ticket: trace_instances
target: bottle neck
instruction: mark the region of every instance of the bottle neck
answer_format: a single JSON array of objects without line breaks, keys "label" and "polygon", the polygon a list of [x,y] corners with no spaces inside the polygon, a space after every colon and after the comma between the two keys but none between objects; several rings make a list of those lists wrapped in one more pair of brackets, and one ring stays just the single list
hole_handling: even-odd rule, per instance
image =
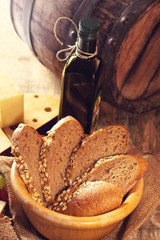
[{"label": "bottle neck", "polygon": [[89,38],[89,40],[85,38],[81,38],[79,35],[77,42],[77,46],[79,50],[80,48],[80,51],[93,54],[96,52],[96,39],[90,40]]}]

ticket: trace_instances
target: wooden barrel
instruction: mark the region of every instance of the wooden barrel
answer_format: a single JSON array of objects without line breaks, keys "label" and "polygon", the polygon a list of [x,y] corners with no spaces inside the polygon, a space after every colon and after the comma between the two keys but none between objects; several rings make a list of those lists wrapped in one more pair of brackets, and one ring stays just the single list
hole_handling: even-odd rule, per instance
[{"label": "wooden barrel", "polygon": [[59,21],[57,29],[57,35],[64,44],[63,47],[57,42],[53,29],[57,19],[62,16],[70,18],[77,24],[82,17],[89,16],[96,17],[101,23],[101,27],[98,44],[99,50],[99,55],[104,63],[104,68],[102,72],[103,84],[103,99],[115,106],[130,112],[141,112],[148,111],[160,107],[160,52],[159,48],[160,36],[160,0],[75,0],[66,1],[58,0],[54,1],[48,0],[11,0],[11,16],[14,28],[20,37],[26,41],[38,59],[48,68],[60,77],[63,66],[63,64],[56,59],[56,55],[57,51],[66,46],[75,42],[75,30],[72,23],[65,19]]}]

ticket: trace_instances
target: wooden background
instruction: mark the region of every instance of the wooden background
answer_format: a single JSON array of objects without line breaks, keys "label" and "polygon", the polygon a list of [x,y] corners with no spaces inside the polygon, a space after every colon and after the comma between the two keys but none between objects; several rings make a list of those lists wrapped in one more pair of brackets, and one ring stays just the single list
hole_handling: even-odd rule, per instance
[{"label": "wooden background", "polygon": [[59,96],[60,84],[60,80],[55,77],[53,73],[52,73],[41,64],[33,55],[26,43],[21,40],[15,32],[12,25],[10,18],[9,0],[0,0],[0,73],[5,73],[19,85],[21,89],[24,93],[31,92],[50,94],[55,96]]}]

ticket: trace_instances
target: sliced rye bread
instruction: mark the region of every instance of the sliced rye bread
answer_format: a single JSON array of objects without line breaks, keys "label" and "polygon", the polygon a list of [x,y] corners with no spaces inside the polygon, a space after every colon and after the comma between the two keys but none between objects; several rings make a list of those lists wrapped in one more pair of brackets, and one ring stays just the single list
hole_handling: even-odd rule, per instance
[{"label": "sliced rye bread", "polygon": [[80,186],[74,193],[72,199],[70,199],[70,201],[65,202],[62,207],[59,208],[59,212],[69,215],[76,216],[94,216],[105,213],[119,207],[122,202],[123,198],[123,194],[122,190],[115,185],[107,182],[105,181],[95,181],[93,182],[85,182],[85,183],[80,185]]},{"label": "sliced rye bread", "polygon": [[67,116],[59,121],[52,127],[47,136],[43,138],[44,142],[41,149],[40,156],[41,167],[40,171],[40,175],[44,190],[45,190],[45,198],[48,202],[54,200],[56,195],[65,187],[65,173],[71,154],[73,150],[79,143],[84,136],[84,131],[80,123],[74,118],[70,116]]},{"label": "sliced rye bread", "polygon": [[[128,155],[130,154],[125,155],[121,154],[123,155],[118,155],[114,156],[106,157],[100,159],[95,163],[90,171],[86,174],[84,173],[81,177],[81,181],[74,181],[74,184],[60,194],[57,198],[53,205],[53,209],[56,211],[63,212],[68,212],[71,210],[67,210],[67,207],[70,206],[69,202],[72,202],[72,198],[74,198],[75,193],[87,182],[94,182],[101,181],[114,185],[120,189],[122,190],[123,196],[136,184],[139,179],[141,179],[147,170],[147,162],[143,157],[134,155]],[[109,198],[110,200],[110,196],[109,194]],[[74,202],[77,198],[73,201]]]},{"label": "sliced rye bread", "polygon": [[42,138],[37,132],[35,129],[22,123],[18,125],[18,126],[13,133],[12,138],[12,153],[16,158],[17,168],[21,177],[25,184],[28,190],[31,194],[33,198],[34,199],[41,204],[45,203],[44,202],[41,186],[39,174],[39,155],[40,149],[43,143],[43,139]]},{"label": "sliced rye bread", "polygon": [[112,155],[123,154],[127,151],[128,141],[128,130],[125,128],[121,126],[117,125],[112,125],[114,126],[109,126],[103,129],[100,129],[96,131],[92,134],[83,139],[81,143],[78,148],[75,149],[72,154],[66,170],[66,185],[71,186],[72,184],[75,180],[79,180],[80,182],[80,176],[84,173],[88,172],[94,163],[99,159],[103,157],[111,156]]}]

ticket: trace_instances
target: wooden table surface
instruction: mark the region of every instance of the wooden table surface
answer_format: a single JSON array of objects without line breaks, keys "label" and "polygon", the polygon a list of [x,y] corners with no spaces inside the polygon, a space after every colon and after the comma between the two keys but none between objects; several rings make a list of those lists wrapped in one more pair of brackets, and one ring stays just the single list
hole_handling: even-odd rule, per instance
[{"label": "wooden table surface", "polygon": [[[17,36],[12,27],[9,14],[9,0],[4,1],[0,0],[0,7],[1,11],[0,18],[0,72],[7,74],[10,77],[16,82],[24,93],[40,93],[49,94],[55,96],[59,96],[60,90],[60,79],[57,79],[54,74],[47,69],[35,58],[25,42],[24,42]],[[140,150],[144,153],[149,154],[155,154],[160,153],[160,109],[147,113],[138,115],[124,112],[125,111],[118,110],[107,104],[103,102],[101,106],[100,126],[103,126],[111,124],[122,124],[128,127],[130,132],[131,139],[134,145]],[[154,240],[160,240],[160,228],[156,225],[160,226],[160,223],[154,225],[153,222],[147,222],[142,229],[143,230],[134,237],[135,240],[145,240],[149,239]]]}]

